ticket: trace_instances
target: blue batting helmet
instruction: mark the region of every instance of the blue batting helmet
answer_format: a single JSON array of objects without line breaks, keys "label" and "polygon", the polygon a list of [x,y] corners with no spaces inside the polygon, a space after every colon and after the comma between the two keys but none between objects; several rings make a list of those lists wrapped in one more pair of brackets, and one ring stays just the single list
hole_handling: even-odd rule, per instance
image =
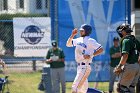
[{"label": "blue batting helmet", "polygon": [[81,25],[81,26],[79,30],[84,30],[85,31],[85,35],[88,36],[91,34],[92,29],[91,25],[85,24]]}]

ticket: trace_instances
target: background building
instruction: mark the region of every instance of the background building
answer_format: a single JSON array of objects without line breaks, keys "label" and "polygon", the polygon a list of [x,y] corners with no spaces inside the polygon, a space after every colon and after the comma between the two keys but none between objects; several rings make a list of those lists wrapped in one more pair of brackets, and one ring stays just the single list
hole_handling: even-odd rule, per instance
[{"label": "background building", "polygon": [[131,0],[131,24],[134,31],[133,33],[136,37],[136,39],[137,37],[140,42],[140,0]]},{"label": "background building", "polygon": [[6,14],[4,13],[9,14],[21,13],[34,14],[47,14],[49,9],[48,8],[49,3],[48,5],[49,1],[50,0],[0,0],[0,14]]}]

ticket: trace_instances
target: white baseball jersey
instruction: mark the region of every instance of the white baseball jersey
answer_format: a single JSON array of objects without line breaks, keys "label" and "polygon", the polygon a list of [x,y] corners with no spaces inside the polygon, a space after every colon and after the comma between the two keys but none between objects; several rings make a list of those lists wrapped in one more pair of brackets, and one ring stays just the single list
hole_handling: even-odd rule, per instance
[{"label": "white baseball jersey", "polygon": [[[98,42],[94,39],[89,37],[90,36],[86,36],[84,37],[80,37],[72,40],[73,47],[74,46],[76,46],[75,51],[75,60],[79,63],[83,62],[86,63],[91,63],[92,62],[93,54],[94,52],[102,47],[101,44],[97,43]],[[89,55],[92,57],[89,59],[84,59],[83,55]]]}]

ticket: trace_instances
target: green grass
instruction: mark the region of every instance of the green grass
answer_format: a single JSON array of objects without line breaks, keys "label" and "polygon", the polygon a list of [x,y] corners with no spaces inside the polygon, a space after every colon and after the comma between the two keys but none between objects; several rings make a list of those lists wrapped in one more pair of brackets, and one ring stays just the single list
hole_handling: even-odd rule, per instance
[{"label": "green grass", "polygon": [[[39,72],[32,72],[28,73],[21,73],[23,74],[19,73],[13,73],[9,74],[9,85],[10,93],[44,93],[40,91],[37,89],[37,88],[39,81],[40,83],[41,73]],[[100,82],[98,85],[98,89],[105,91],[109,90],[108,89],[108,83]],[[67,82],[66,85],[66,93],[71,93],[71,88],[72,82]],[[89,85],[89,87],[93,87],[94,86],[94,82],[90,82]],[[0,76],[3,77],[3,75]]]},{"label": "green grass", "polygon": [[[98,85],[97,89],[104,91],[108,91],[108,82],[99,82]],[[72,82],[68,82],[67,84],[66,82],[66,93],[71,93],[71,88]],[[95,82],[89,82],[89,87],[92,88],[94,87]]]}]

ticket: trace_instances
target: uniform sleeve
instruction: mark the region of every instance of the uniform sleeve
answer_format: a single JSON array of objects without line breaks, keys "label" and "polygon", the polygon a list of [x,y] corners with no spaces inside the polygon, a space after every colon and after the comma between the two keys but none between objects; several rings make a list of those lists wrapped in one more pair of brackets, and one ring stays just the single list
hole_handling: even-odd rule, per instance
[{"label": "uniform sleeve", "polygon": [[72,45],[75,46],[77,45],[77,39],[73,39],[72,41]]},{"label": "uniform sleeve", "polygon": [[125,53],[129,54],[130,49],[130,45],[131,45],[129,40],[128,39],[124,39],[122,43],[122,51],[121,49],[123,55]]},{"label": "uniform sleeve", "polygon": [[46,56],[46,59],[50,59],[50,49],[49,49]]},{"label": "uniform sleeve", "polygon": [[91,42],[90,40],[90,47],[94,49],[96,51],[101,48],[102,48],[101,44],[99,44],[96,40],[92,40]]}]

